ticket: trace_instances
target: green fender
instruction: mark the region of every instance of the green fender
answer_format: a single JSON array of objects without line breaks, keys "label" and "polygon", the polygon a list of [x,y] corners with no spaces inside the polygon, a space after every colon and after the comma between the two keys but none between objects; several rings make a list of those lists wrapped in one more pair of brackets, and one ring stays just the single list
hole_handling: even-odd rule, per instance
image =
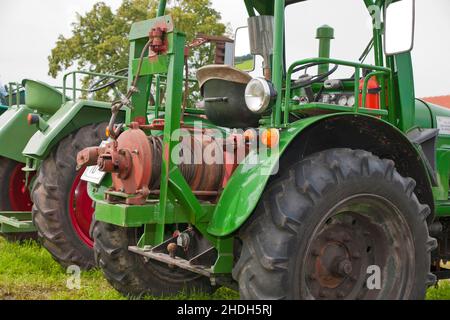
[{"label": "green fender", "polygon": [[[27,157],[40,160],[45,159],[55,145],[65,137],[71,133],[87,125],[102,122],[109,121],[111,114],[111,108],[110,103],[105,102],[82,100],[75,102],[70,101],[65,104],[52,116],[47,120],[48,128],[42,132],[38,131],[32,136],[23,150],[23,154]],[[117,119],[119,121],[123,121],[125,115],[123,111]]]},{"label": "green fender", "polygon": [[37,129],[35,126],[29,126],[27,122],[27,115],[34,111],[23,105],[19,107],[12,107],[5,111],[0,117],[0,156],[24,163],[26,162],[26,160],[22,153],[23,150],[31,137],[36,133]]},{"label": "green fender", "polygon": [[[280,132],[280,141],[278,151],[271,154],[260,161],[258,165],[240,165],[236,170],[232,177],[226,186],[219,201],[207,230],[210,234],[220,237],[229,235],[238,229],[248,218],[256,207],[261,196],[272,173],[277,168],[280,157],[285,152],[292,141],[305,129],[311,125],[320,121],[326,118],[333,117],[334,115],[317,116],[308,118],[294,123],[288,128]],[[253,156],[250,153],[249,157]]]},{"label": "green fender", "polygon": [[[360,114],[350,113],[338,113],[307,118],[291,124],[289,128],[280,131],[280,141],[278,151],[261,160],[258,165],[254,166],[243,164],[238,167],[226,186],[216,207],[207,230],[211,235],[219,237],[227,236],[238,230],[250,216],[256,207],[263,193],[272,173],[278,170],[278,164],[281,157],[288,149],[291,143],[302,133],[307,129],[318,124],[324,120],[343,116],[347,117],[351,116],[366,117],[382,123],[386,130],[390,128],[400,136],[404,136],[403,143],[410,143],[410,150],[416,154],[416,160],[421,158],[419,152],[401,131],[397,128],[386,122],[373,117]],[[425,166],[423,170],[426,175]],[[249,157],[255,154],[250,153]],[[429,186],[431,191],[431,183]]]}]

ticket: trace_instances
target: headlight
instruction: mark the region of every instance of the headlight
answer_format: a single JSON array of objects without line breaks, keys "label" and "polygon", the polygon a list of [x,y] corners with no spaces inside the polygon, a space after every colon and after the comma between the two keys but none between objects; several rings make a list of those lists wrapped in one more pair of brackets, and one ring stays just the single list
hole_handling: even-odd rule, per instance
[{"label": "headlight", "polygon": [[275,91],[271,83],[263,78],[255,78],[249,82],[246,88],[245,93],[245,98],[246,104],[250,111],[254,113],[260,114],[265,112],[269,106],[272,100],[275,96]]}]

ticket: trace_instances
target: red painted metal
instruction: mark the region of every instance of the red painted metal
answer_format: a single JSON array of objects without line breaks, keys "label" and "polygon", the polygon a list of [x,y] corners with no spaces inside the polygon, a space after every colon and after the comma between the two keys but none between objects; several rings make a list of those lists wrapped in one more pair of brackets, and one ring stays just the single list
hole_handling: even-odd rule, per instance
[{"label": "red painted metal", "polygon": [[93,203],[91,199],[88,194],[87,187],[87,182],[80,180],[84,172],[84,169],[79,171],[76,177],[70,191],[69,206],[69,211],[72,224],[76,232],[80,238],[88,247],[93,248],[93,241],[90,236],[90,228],[94,212]]},{"label": "red painted metal", "polygon": [[[112,173],[113,186],[111,191],[116,192],[107,195],[107,199],[118,202],[118,193],[130,195],[124,199],[126,204],[141,205],[145,203],[149,194],[157,194],[160,187],[161,170],[163,157],[169,162],[168,148],[164,144],[162,136],[147,136],[142,129],[150,126],[141,126],[137,123],[130,123],[130,129],[121,134],[116,141],[109,143],[105,148],[88,148],[80,152],[77,157],[77,163],[79,167],[98,164],[101,171]],[[180,138],[180,156],[172,159],[178,164],[179,169],[196,196],[209,200],[213,197],[217,197],[220,191],[227,183],[240,162],[248,152],[243,135],[234,135],[226,139],[214,136],[215,130],[204,129],[197,133],[193,132]],[[163,126],[164,122],[154,121],[151,126]],[[244,151],[242,155],[237,152],[240,146]]]},{"label": "red painted metal", "polygon": [[[26,182],[25,172],[22,170],[25,165],[20,163],[12,170],[9,182],[9,198],[11,209],[12,211],[25,212],[31,211],[32,207],[32,203],[28,187],[25,182]],[[34,174],[30,174],[29,180],[33,179]]]}]

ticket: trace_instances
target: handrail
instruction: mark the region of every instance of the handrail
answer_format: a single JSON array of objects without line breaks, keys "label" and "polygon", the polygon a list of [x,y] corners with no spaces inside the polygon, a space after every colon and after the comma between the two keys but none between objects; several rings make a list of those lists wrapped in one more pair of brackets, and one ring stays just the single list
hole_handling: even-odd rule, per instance
[{"label": "handrail", "polygon": [[94,72],[84,71],[73,71],[64,75],[63,80],[63,105],[66,101],[67,81],[68,76],[72,76],[72,95],[74,102],[76,99],[76,94],[77,90],[76,85],[76,76],[79,75],[84,75],[102,77],[121,80],[127,80],[128,78],[129,77],[116,75],[98,73]]},{"label": "handrail", "polygon": [[[14,82],[9,82],[8,85],[8,104],[11,108],[13,105],[13,95],[15,90],[16,98],[16,106],[19,107],[20,105],[20,89],[24,88],[23,87],[20,83]],[[15,87],[14,91],[13,88],[13,87]]]},{"label": "handrail", "polygon": [[[377,66],[355,62],[329,58],[308,58],[310,59],[305,59],[294,62],[289,68],[286,76],[285,97],[284,120],[284,125],[287,125],[289,121],[290,106],[291,88],[292,76],[296,67],[303,65],[314,63],[321,64],[332,64],[351,67],[355,69],[354,79],[355,100],[354,111],[358,113],[359,105],[359,85],[360,79],[361,69],[372,70],[372,77],[374,72],[378,75],[391,76],[391,69],[385,67]],[[369,78],[365,77],[364,89],[367,89]],[[366,99],[366,91],[368,90],[363,90],[362,98]]]}]

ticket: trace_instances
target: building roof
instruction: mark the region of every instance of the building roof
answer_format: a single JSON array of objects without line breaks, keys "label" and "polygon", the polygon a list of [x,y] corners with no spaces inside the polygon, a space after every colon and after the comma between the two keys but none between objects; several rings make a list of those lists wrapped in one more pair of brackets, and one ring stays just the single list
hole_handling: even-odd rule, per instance
[{"label": "building roof", "polygon": [[422,100],[426,101],[433,104],[439,105],[445,107],[450,108],[450,95],[446,95],[448,96],[438,96],[422,98]]}]

